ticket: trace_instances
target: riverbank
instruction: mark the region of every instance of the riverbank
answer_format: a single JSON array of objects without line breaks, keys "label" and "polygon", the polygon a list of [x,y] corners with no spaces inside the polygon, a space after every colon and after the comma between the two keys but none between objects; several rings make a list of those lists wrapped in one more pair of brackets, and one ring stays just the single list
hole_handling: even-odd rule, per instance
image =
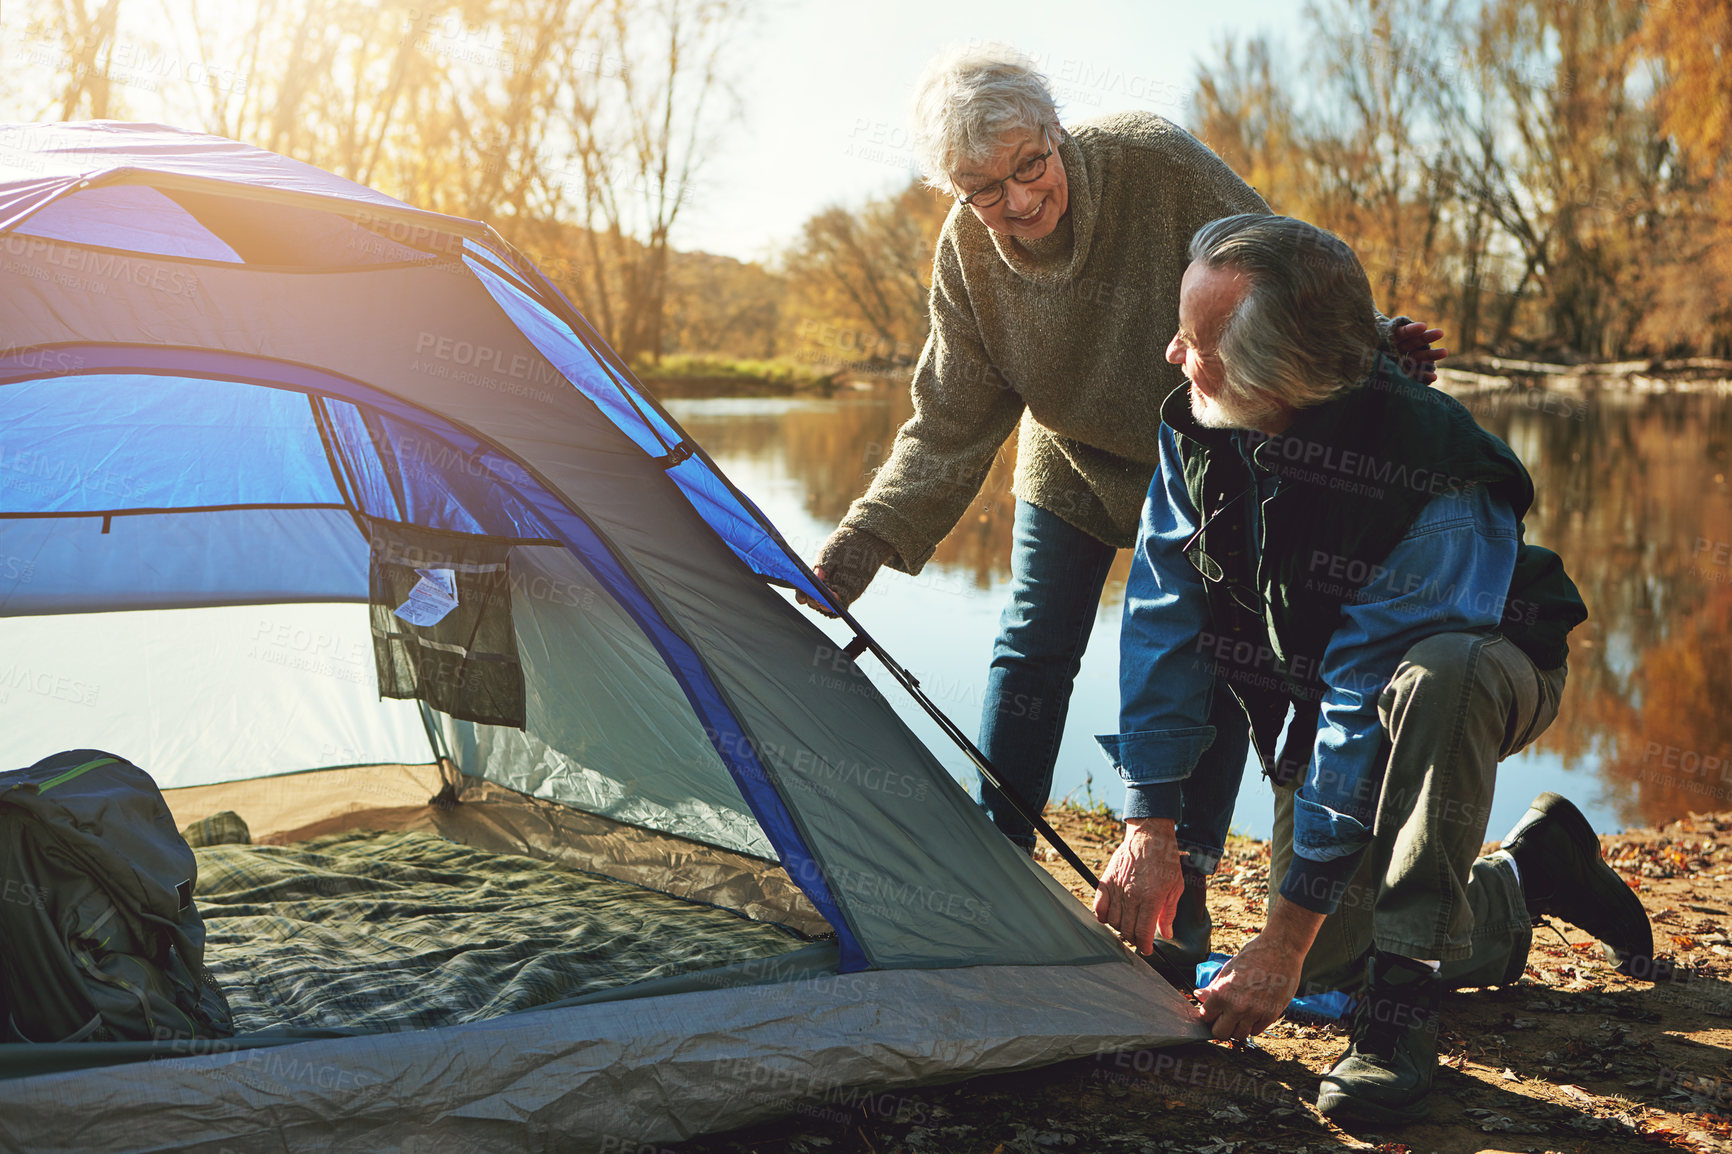
[{"label": "riverbank", "polygon": [[[1700,393],[1732,395],[1732,360],[1710,358],[1571,364],[1546,363],[1478,354],[1452,357],[1439,367],[1439,386],[1460,397],[1529,391],[1640,396],[1658,393]],[[913,368],[809,362],[777,358],[758,360],[676,354],[635,369],[644,386],[660,399],[742,396],[828,396],[840,389],[905,388]]]},{"label": "riverbank", "polygon": [[[1595,942],[1569,927],[1537,928],[1527,973],[1516,986],[1448,995],[1443,1009],[1439,1068],[1430,1122],[1403,1128],[1344,1130],[1322,1119],[1311,1106],[1319,1079],[1345,1046],[1343,1029],[1280,1022],[1259,1039],[1262,1050],[1243,1052],[1212,1043],[1072,1062],[1035,1071],[856,1100],[845,1110],[818,1104],[788,1120],[679,1145],[676,1154],[1120,1154],[1316,1154],[1338,1150],[1450,1154],[1538,1152],[1732,1151],[1732,811],[1601,838],[1609,859],[1641,897],[1654,925],[1657,951],[1676,969],[1663,983],[1640,981],[1617,974]],[[1268,889],[1268,843],[1235,837],[1209,895],[1217,948],[1231,953],[1258,930]],[[1122,825],[1108,813],[1069,808],[1048,811],[1062,834],[1098,873],[1121,836]],[[1076,874],[1048,852],[1042,865],[1082,901],[1089,895]]]},{"label": "riverbank", "polygon": [[[1671,393],[1732,395],[1732,360],[1701,358],[1566,365],[1475,355],[1452,358],[1439,367],[1439,387],[1462,398],[1511,393],[1558,393],[1633,397]],[[784,396],[830,396],[839,390],[906,388],[912,369],[834,365],[778,360],[737,360],[691,356],[670,356],[653,366],[639,367],[637,376],[657,399]]]},{"label": "riverbank", "polygon": [[1537,362],[1470,353],[1460,357],[1451,357],[1438,366],[1439,384],[1452,394],[1467,395],[1489,392],[1538,390],[1590,394],[1647,395],[1657,393],[1689,393],[1732,394],[1732,360],[1705,358],[1569,364]]},{"label": "riverbank", "polygon": [[640,381],[657,399],[679,399],[741,396],[750,397],[807,395],[830,396],[839,388],[848,387],[854,376],[847,368],[781,359],[760,360],[681,355],[670,355],[653,364],[638,365],[634,370]]}]

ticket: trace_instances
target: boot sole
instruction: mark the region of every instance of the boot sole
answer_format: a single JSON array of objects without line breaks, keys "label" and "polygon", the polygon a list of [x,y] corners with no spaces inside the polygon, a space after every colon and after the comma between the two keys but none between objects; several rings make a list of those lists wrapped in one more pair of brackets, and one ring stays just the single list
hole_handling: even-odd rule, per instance
[{"label": "boot sole", "polygon": [[[1651,926],[1640,900],[1604,859],[1598,838],[1587,819],[1573,803],[1557,793],[1548,791],[1536,798],[1523,818],[1512,828],[1499,848],[1506,852],[1514,852],[1530,829],[1549,817],[1556,821],[1565,836],[1585,851],[1590,849],[1596,864],[1595,869],[1616,884],[1619,889],[1629,895],[1630,908],[1638,915],[1644,927],[1650,927],[1647,950],[1627,951],[1613,947],[1622,972],[1633,973],[1644,964],[1652,968],[1652,947]],[[1578,927],[1603,941],[1593,929],[1583,926]]]},{"label": "boot sole", "polygon": [[1334,1121],[1345,1120],[1384,1125],[1406,1124],[1426,1120],[1430,1115],[1429,1094],[1407,1108],[1386,1107],[1354,1096],[1337,1086],[1327,1085],[1320,1088],[1316,1104],[1320,1113]]}]

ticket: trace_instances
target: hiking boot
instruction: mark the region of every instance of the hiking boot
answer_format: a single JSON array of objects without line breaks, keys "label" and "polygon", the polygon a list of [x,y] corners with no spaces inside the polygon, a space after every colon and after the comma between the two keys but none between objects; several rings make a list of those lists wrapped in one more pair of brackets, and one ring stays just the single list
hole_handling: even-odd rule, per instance
[{"label": "hiking boot", "polygon": [[1183,888],[1173,919],[1173,939],[1155,938],[1150,963],[1166,975],[1182,978],[1186,989],[1194,988],[1197,965],[1209,959],[1212,929],[1212,924],[1206,901],[1208,876],[1182,866]]},{"label": "hiking boot", "polygon": [[1556,917],[1592,935],[1614,951],[1621,971],[1641,975],[1652,973],[1653,940],[1650,923],[1639,898],[1605,861],[1597,838],[1584,815],[1570,801],[1553,792],[1542,793],[1504,839],[1501,846],[1516,862],[1529,917],[1547,915]]},{"label": "hiking boot", "polygon": [[1399,1124],[1423,1119],[1429,1112],[1427,1098],[1436,1068],[1437,1014],[1443,991],[1442,981],[1426,963],[1374,950],[1368,959],[1366,984],[1355,1010],[1349,1048],[1322,1079],[1316,1104],[1320,1112],[1338,1121],[1348,1119],[1375,1124]]}]

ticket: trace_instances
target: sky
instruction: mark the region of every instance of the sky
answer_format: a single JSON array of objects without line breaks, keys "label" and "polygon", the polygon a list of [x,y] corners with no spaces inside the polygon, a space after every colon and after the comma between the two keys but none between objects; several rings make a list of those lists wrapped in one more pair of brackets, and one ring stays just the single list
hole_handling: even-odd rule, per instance
[{"label": "sky", "polygon": [[[767,260],[797,237],[804,220],[831,204],[853,205],[904,185],[915,169],[908,133],[908,108],[914,85],[927,62],[945,47],[974,41],[1003,40],[1034,56],[1054,87],[1063,123],[1131,109],[1152,111],[1188,125],[1188,99],[1200,61],[1214,59],[1224,37],[1270,33],[1275,41],[1296,45],[1302,5],[1296,0],[854,0],[742,0],[749,13],[734,40],[726,66],[738,95],[738,115],[712,142],[711,158],[671,237],[677,249],[712,251],[746,260]],[[173,61],[172,76],[162,83],[153,68],[132,68],[143,80],[116,82],[133,117],[196,127],[200,124],[177,73],[192,68],[216,81],[243,68],[237,61],[206,61],[182,1],[124,0],[116,59],[123,75],[129,60]],[[0,65],[13,71],[64,68],[57,37],[31,30],[17,5],[0,5]],[[439,27],[444,4],[405,8]],[[34,111],[4,107],[0,121],[34,115]]]},{"label": "sky", "polygon": [[1260,31],[1297,45],[1301,5],[1294,0],[1094,0],[993,0],[977,3],[935,0],[769,0],[766,11],[737,39],[740,118],[721,139],[673,236],[676,246],[761,261],[794,238],[805,219],[830,204],[851,205],[903,185],[914,169],[906,114],[914,85],[927,61],[945,47],[974,40],[1004,40],[1035,57],[1054,87],[1064,123],[1131,109],[1147,110],[1187,124],[1189,95],[1199,61],[1212,58],[1223,36],[1231,31],[1242,39]]}]

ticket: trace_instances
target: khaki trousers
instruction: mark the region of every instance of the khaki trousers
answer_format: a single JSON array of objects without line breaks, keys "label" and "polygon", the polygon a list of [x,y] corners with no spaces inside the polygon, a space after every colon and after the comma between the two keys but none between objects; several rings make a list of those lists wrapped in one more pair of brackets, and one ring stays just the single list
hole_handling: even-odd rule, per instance
[{"label": "khaki trousers", "polygon": [[[1379,716],[1392,744],[1387,770],[1378,794],[1372,840],[1336,911],[1325,921],[1305,961],[1299,993],[1355,989],[1363,983],[1364,956],[1370,948],[1442,963],[1442,977],[1449,988],[1510,983],[1522,974],[1531,941],[1531,924],[1515,873],[1503,854],[1481,857],[1499,761],[1528,745],[1556,719],[1567,667],[1541,672],[1515,644],[1498,634],[1445,633],[1418,642],[1405,655],[1379,701]],[[1277,789],[1270,875],[1271,903],[1293,855],[1293,789]]]}]

